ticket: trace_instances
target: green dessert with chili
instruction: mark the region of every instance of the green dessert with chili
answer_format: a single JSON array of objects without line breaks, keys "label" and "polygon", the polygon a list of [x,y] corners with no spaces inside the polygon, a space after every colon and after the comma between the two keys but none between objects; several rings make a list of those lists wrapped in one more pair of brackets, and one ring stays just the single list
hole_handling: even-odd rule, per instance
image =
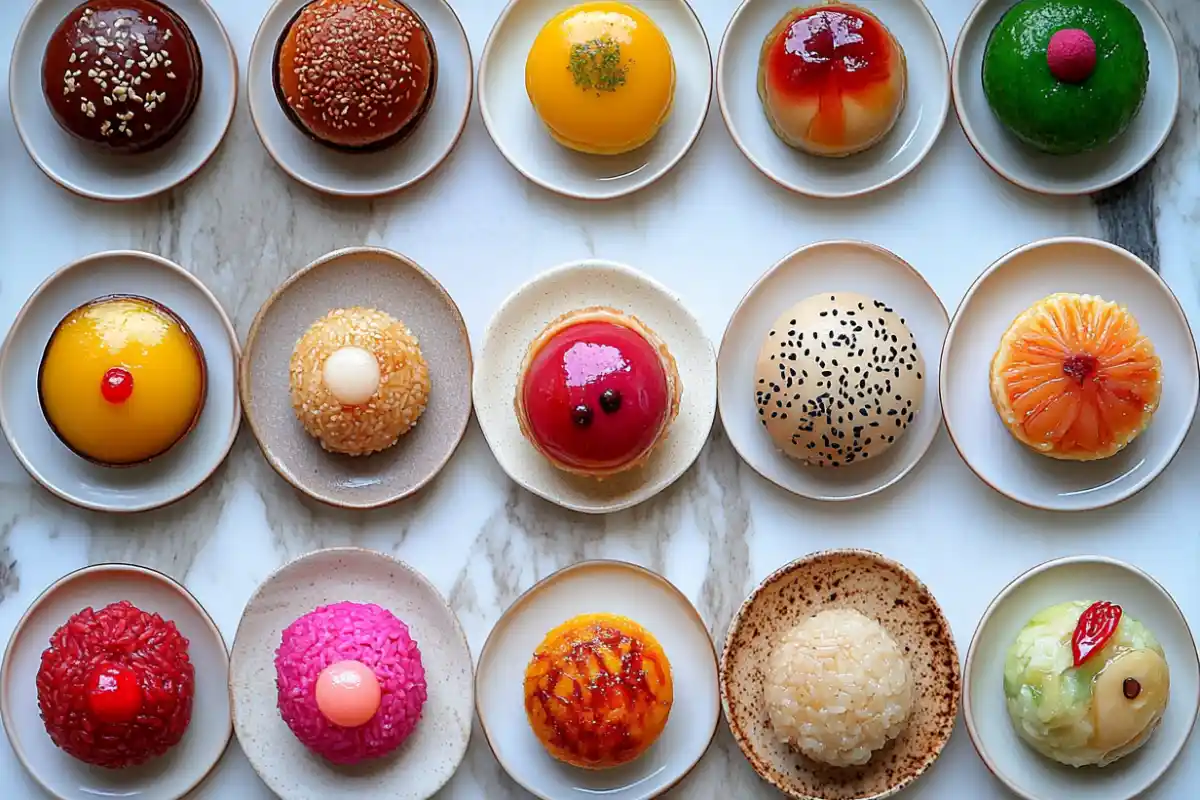
[{"label": "green dessert with chili", "polygon": [[598,155],[616,155],[640,148],[652,140],[671,113],[676,80],[675,64],[669,43],[661,30],[644,11],[621,2],[589,2],[566,9],[548,21],[537,36],[526,61],[526,91],[534,109],[554,140],[571,150]]},{"label": "green dessert with chili", "polygon": [[1017,138],[1040,151],[1061,155],[1079,154],[1109,144],[1126,131],[1142,107],[1149,81],[1150,63],[1143,29],[1136,15],[1118,0],[1021,0],[1004,15],[991,33],[983,58],[982,79],[985,95],[996,118]]},{"label": "green dessert with chili", "polygon": [[1056,605],[1039,612],[1025,625],[1009,648],[1004,667],[1004,688],[1010,720],[1021,739],[1046,757],[1073,767],[1106,766],[1142,747],[1158,727],[1169,700],[1170,676],[1165,654],[1154,634],[1115,603],[1076,601]]}]

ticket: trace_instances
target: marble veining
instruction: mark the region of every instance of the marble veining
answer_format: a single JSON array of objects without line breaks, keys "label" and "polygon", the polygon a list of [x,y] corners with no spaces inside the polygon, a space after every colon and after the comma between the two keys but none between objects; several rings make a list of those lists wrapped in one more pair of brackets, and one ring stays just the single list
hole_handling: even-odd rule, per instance
[{"label": "marble veining", "polygon": [[[0,264],[0,333],[39,281],[66,262],[98,250],[129,246],[162,254],[194,271],[220,299],[243,339],[259,306],[283,279],[328,250],[360,243],[404,251],[436,275],[460,304],[475,343],[503,297],[540,270],[590,254],[642,267],[680,294],[717,343],[740,296],[763,270],[796,247],[823,238],[866,238],[894,250],[922,271],[951,310],[980,271],[1004,252],[1039,237],[1072,234],[1100,235],[1135,251],[1162,272],[1194,320],[1200,308],[1195,228],[1200,216],[1200,8],[1191,0],[1159,0],[1179,42],[1186,94],[1177,130],[1151,169],[1093,201],[1038,198],[1006,185],[979,161],[952,120],[926,163],[899,185],[857,201],[825,202],[792,196],[763,177],[735,149],[714,106],[694,151],[663,182],[613,204],[567,201],[531,185],[508,166],[486,135],[476,107],[458,149],[433,176],[400,195],[367,202],[325,198],[287,179],[261,147],[242,98],[229,136],[212,162],[192,182],[156,200],[116,206],[80,200],[51,185],[24,156],[8,115],[0,115],[0,229],[8,258]],[[454,604],[476,655],[501,612],[533,583],[567,564],[586,558],[624,558],[662,572],[696,603],[720,649],[729,621],[754,583],[785,562],[815,550],[848,546],[874,548],[912,568],[940,598],[964,655],[976,622],[993,595],[1015,574],[1048,557],[1098,551],[1144,566],[1167,585],[1193,621],[1199,621],[1200,508],[1192,501],[1200,451],[1194,436],[1174,465],[1152,488],[1114,510],[1066,517],[1019,508],[974,479],[943,434],[907,480],[876,497],[846,505],[799,500],[760,478],[741,462],[718,424],[694,467],[660,497],[633,509],[601,518],[568,513],[516,487],[502,474],[474,421],[458,453],[441,476],[417,496],[392,508],[350,514],[302,497],[269,468],[245,426],[227,462],[205,486],[173,507],[126,518],[79,511],[40,490],[0,446],[0,637],[5,637],[37,593],[63,573],[97,561],[132,561],[165,571],[188,584],[232,641],[242,608],[259,582],[285,561],[315,548],[351,544],[389,552],[421,569]],[[681,800],[755,799],[778,796],[754,775],[723,726],[698,768],[667,796]],[[942,760],[905,798],[1008,797],[978,760],[961,725]],[[439,799],[525,800],[528,796],[501,771],[476,725],[467,761]],[[198,797],[210,800],[270,798],[235,745]],[[213,0],[243,61],[268,0]],[[505,0],[455,1],[477,57]],[[1183,800],[1200,777],[1200,743],[1194,740],[1178,767],[1147,797]],[[0,778],[19,800],[44,798],[0,741]],[[735,2],[694,0],[715,52]],[[962,0],[927,0],[950,45],[971,7]],[[0,51],[8,49],[30,0],[0,2]]]}]

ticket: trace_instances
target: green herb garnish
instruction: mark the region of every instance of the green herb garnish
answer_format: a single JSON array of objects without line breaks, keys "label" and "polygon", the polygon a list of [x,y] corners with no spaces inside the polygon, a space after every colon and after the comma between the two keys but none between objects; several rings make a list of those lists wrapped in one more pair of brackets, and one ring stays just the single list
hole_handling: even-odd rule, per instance
[{"label": "green herb garnish", "polygon": [[605,35],[583,43],[572,45],[568,69],[572,74],[574,83],[585,91],[593,90],[597,92],[614,92],[626,83],[629,65],[621,63],[621,46],[609,36]]}]

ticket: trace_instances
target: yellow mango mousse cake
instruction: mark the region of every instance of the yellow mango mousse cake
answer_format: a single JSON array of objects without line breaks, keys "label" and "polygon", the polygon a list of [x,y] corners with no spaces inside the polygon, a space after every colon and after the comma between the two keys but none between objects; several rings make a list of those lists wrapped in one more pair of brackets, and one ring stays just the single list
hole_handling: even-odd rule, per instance
[{"label": "yellow mango mousse cake", "polygon": [[548,21],[535,39],[526,63],[526,89],[532,105],[556,142],[578,152],[602,155],[616,155],[637,149],[653,139],[671,112],[677,74],[669,43],[660,28],[641,10],[621,2],[590,2],[570,7]]},{"label": "yellow mango mousse cake", "polygon": [[144,297],[114,296],[96,299],[70,312],[59,324],[46,346],[39,373],[39,397],[45,418],[60,440],[80,457],[105,466],[130,466],[163,454],[188,434],[201,413],[206,395],[206,372],[202,349],[182,320],[167,308]]}]

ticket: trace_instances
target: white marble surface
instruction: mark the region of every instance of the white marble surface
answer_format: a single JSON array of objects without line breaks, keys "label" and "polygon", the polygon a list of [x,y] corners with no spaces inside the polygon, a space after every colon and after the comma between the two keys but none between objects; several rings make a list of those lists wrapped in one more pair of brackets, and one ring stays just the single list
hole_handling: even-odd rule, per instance
[{"label": "white marble surface", "polygon": [[[466,134],[447,164],[429,180],[400,196],[372,203],[322,199],[286,178],[263,151],[242,102],[229,137],[216,159],[190,184],[159,200],[119,207],[76,199],[45,180],[24,154],[7,113],[0,121],[0,333],[38,282],[61,264],[95,250],[133,246],[164,254],[194,271],[213,289],[244,334],[256,310],[277,283],[318,255],[339,246],[366,243],[399,248],[435,273],[459,301],[476,342],[492,310],[520,281],[549,266],[591,254],[637,265],[678,290],[717,339],[740,295],[765,268],[797,246],[820,238],[857,236],[892,248],[924,272],[950,308],[984,266],[1011,248],[1039,237],[1071,233],[1112,236],[1155,256],[1195,322],[1200,322],[1194,225],[1200,216],[1200,12],[1192,0],[1160,0],[1180,41],[1187,95],[1178,130],[1152,172],[1102,202],[1043,200],[1003,184],[979,161],[952,120],[926,164],[900,185],[858,202],[819,202],[791,196],[762,177],[736,150],[714,108],[694,152],[666,180],[632,198],[603,205],[564,201],[519,178],[494,149],[474,108]],[[338,512],[304,500],[271,471],[244,430],[226,466],[207,487],[175,507],[129,519],[79,512],[40,490],[0,446],[0,637],[5,638],[34,595],[62,573],[93,561],[128,560],[159,568],[187,582],[231,640],[244,603],[260,580],[284,560],[317,547],[351,543],[387,551],[419,567],[453,600],[476,653],[503,608],[529,585],[562,565],[595,555],[629,559],[663,572],[693,599],[719,640],[742,597],[770,570],[809,551],[836,546],[867,546],[899,559],[926,580],[945,608],[964,654],[976,621],[994,594],[1014,575],[1051,556],[1097,552],[1133,561],[1162,580],[1194,622],[1200,622],[1200,510],[1193,489],[1200,466],[1200,439],[1193,435],[1170,470],[1139,497],[1108,511],[1068,516],[1027,511],[991,491],[967,471],[943,433],[914,475],[883,495],[845,506],[805,502],[776,489],[742,464],[718,430],[693,470],[660,498],[634,510],[599,519],[572,515],[519,490],[505,478],[474,425],[445,474],[422,496],[390,509],[367,514]],[[1007,795],[982,766],[961,725],[941,761],[906,797],[986,800]],[[723,728],[699,769],[670,796],[677,798],[770,798]],[[502,774],[477,731],[467,761],[441,798],[527,798]],[[199,797],[253,800],[270,797],[235,746]],[[268,0],[214,0],[243,60]],[[1176,768],[1150,795],[1156,798],[1192,798],[1200,778],[1200,738],[1194,738]],[[503,0],[456,0],[475,51],[479,53]],[[0,784],[4,798],[42,798],[4,744],[0,744]],[[715,52],[735,0],[696,0]],[[951,45],[970,4],[965,0],[930,0],[935,16]],[[0,53],[7,53],[30,0],[1,0]]]}]

